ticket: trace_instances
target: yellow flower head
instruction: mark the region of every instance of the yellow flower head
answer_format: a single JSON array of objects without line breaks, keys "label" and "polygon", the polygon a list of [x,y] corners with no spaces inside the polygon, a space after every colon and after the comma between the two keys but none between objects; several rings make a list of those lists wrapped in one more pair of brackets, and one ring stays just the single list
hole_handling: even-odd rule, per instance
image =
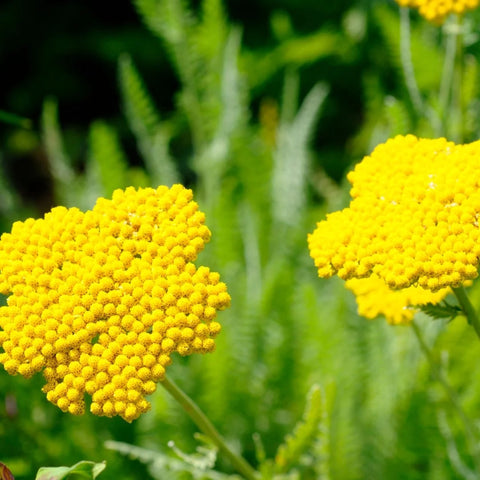
[{"label": "yellow flower head", "polygon": [[358,307],[358,314],[369,319],[375,319],[378,315],[383,315],[389,323],[394,325],[407,324],[411,321],[418,310],[416,306],[424,305],[430,303],[439,303],[450,291],[451,289],[445,288],[435,292],[414,286],[399,290],[392,290],[379,278],[375,275],[370,276],[372,277],[359,279],[354,278],[349,280],[344,284],[355,294]]},{"label": "yellow flower head", "polygon": [[429,21],[438,25],[442,24],[447,16],[452,13],[457,14],[463,14],[465,11],[474,9],[478,7],[480,0],[396,0],[400,6],[405,7],[417,8],[422,16]]},{"label": "yellow flower head", "polygon": [[326,220],[319,222],[315,231],[308,237],[309,247],[320,277],[329,277],[335,274],[344,279],[365,278],[375,274],[393,290],[417,286],[434,292],[447,287],[458,287],[468,280],[476,278],[480,255],[480,233],[478,221],[480,210],[480,142],[463,145],[456,145],[443,139],[420,139],[409,135],[396,137],[377,147],[370,156],[365,157],[347,177],[350,182],[352,201],[347,209],[328,215]]},{"label": "yellow flower head", "polygon": [[116,190],[111,200],[100,198],[92,210],[84,213],[75,208],[56,207],[40,219],[14,223],[11,233],[3,234],[0,239],[0,292],[8,296],[7,305],[0,308],[0,361],[8,373],[28,377],[42,370],[46,383],[43,389],[49,401],[72,414],[83,414],[85,393],[91,396],[90,411],[97,415],[110,416],[119,415],[130,422],[151,407],[145,396],[155,392],[156,383],[163,379],[173,351],[182,355],[210,352],[215,348],[214,339],[221,327],[215,320],[216,312],[229,306],[230,297],[218,274],[202,266],[197,269],[193,262],[211,236],[204,223],[205,217],[192,200],[192,192],[179,185],[170,187]]}]

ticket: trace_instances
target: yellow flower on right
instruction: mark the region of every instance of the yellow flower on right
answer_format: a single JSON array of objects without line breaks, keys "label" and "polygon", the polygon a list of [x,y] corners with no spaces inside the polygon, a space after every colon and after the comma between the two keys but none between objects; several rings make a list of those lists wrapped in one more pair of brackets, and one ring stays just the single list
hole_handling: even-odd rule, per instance
[{"label": "yellow flower on right", "polygon": [[412,321],[420,306],[430,303],[435,304],[439,302],[445,298],[447,294],[452,291],[448,288],[444,288],[436,292],[432,292],[421,287],[413,286],[398,290],[391,290],[381,279],[374,275],[370,276],[372,277],[359,279],[351,279],[346,282],[345,286],[354,293],[358,307],[358,314],[368,319],[374,319],[382,314],[390,324],[395,325],[409,324]]},{"label": "yellow flower on right", "polygon": [[[358,279],[364,282],[347,282],[347,286],[353,290],[360,302],[362,296],[370,302],[375,284],[403,294],[395,297],[395,303],[401,297],[403,304],[400,308],[431,302],[438,302],[447,292],[448,287],[459,287],[477,277],[480,260],[480,141],[464,145],[457,145],[444,139],[423,139],[408,135],[395,137],[376,147],[372,154],[364,158],[347,177],[352,186],[350,193],[352,198],[348,208],[328,215],[308,237],[309,248],[320,277],[327,278],[336,275],[345,280]],[[410,315],[391,316],[382,305],[377,309],[394,323],[405,323]],[[378,293],[377,301],[385,305],[386,295]],[[372,318],[374,309],[369,303],[368,310]],[[413,286],[416,290],[405,291]]]},{"label": "yellow flower on right", "polygon": [[457,14],[463,14],[465,11],[474,9],[478,7],[480,0],[395,0],[400,6],[405,7],[417,8],[422,16],[433,23],[438,24],[442,24],[447,16],[452,13]]}]

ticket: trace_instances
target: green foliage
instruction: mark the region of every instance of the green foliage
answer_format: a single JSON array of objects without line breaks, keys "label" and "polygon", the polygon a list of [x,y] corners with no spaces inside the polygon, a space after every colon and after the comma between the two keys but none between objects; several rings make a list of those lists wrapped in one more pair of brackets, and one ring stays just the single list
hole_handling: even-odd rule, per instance
[{"label": "green foliage", "polygon": [[435,320],[440,319],[448,319],[452,320],[461,314],[461,308],[455,305],[451,305],[445,301],[439,304],[429,304],[420,306],[421,311],[426,314],[430,317]]},{"label": "green foliage", "polygon": [[153,185],[161,184],[171,185],[179,181],[177,169],[168,151],[170,136],[167,126],[160,123],[159,115],[153,101],[131,59],[127,54],[120,58],[119,65],[119,77],[126,117],[132,130],[136,137],[139,149],[142,154],[150,180]]},{"label": "green foliage", "polygon": [[[52,98],[44,102],[41,120],[43,140],[48,156],[50,171],[53,178],[56,189],[56,195],[59,199],[64,201],[69,205],[69,192],[72,192],[73,183],[75,182],[75,173],[72,167],[72,163],[65,150],[64,143],[59,124],[57,104]],[[77,192],[72,195],[75,197]]]},{"label": "green foliage", "polygon": [[187,454],[183,452],[176,446],[174,442],[169,442],[169,446],[173,455],[151,450],[120,442],[110,441],[106,443],[106,447],[148,465],[148,470],[153,479],[178,479],[185,478],[182,474],[189,474],[188,478],[206,480],[234,480],[240,477],[233,475],[226,475],[214,470],[213,468],[215,464],[217,451],[208,439],[200,435],[195,437],[203,443],[197,446],[195,454]]},{"label": "green foliage", "polygon": [[249,82],[254,88],[266,82],[274,75],[286,67],[297,67],[317,61],[331,56],[340,57],[344,56],[351,46],[349,40],[339,33],[327,28],[322,28],[312,34],[303,37],[295,36],[289,36],[283,39],[282,43],[272,51],[261,53],[245,53],[242,58],[243,62],[243,69],[248,72]]},{"label": "green foliage", "polygon": [[479,64],[477,58],[470,56],[466,56],[465,61],[465,67],[463,71],[462,84],[461,90],[462,94],[461,102],[465,117],[463,121],[465,139],[470,140],[474,140],[478,137],[478,133],[480,126],[479,103],[480,85],[478,79],[479,73]]},{"label": "green foliage", "polygon": [[[414,15],[407,14],[402,17],[388,6],[380,6],[373,11],[373,16],[388,52],[385,59],[389,67],[396,73],[395,80],[398,85],[393,91],[386,88],[379,75],[366,72],[363,79],[366,111],[365,121],[354,141],[355,150],[361,155],[370,151],[377,144],[397,134],[413,133],[422,137],[434,137],[445,136],[449,139],[460,143],[477,140],[479,123],[478,110],[478,62],[475,56],[457,52],[467,51],[467,40],[471,34],[472,23],[466,22],[462,24],[454,18],[448,19],[442,29],[423,21],[418,22],[414,21]],[[418,98],[414,92],[418,88]],[[408,25],[403,24],[406,18]]]},{"label": "green foliage", "polygon": [[210,2],[211,5],[206,4],[203,13],[203,18],[196,18],[189,10],[185,2],[176,0],[137,0],[135,4],[145,23],[164,43],[174,66],[183,85],[182,91],[178,94],[178,103],[180,108],[184,113],[190,126],[194,148],[199,152],[207,139],[211,137],[218,124],[219,119],[218,96],[221,92],[218,75],[218,71],[221,67],[222,55],[222,49],[226,41],[226,27],[223,22],[224,18],[222,14],[219,2]]},{"label": "green foliage", "polygon": [[[437,29],[422,22],[417,24],[412,24],[410,40],[412,59],[414,67],[416,79],[421,92],[428,94],[437,92],[439,88],[438,79],[442,76],[443,58],[443,52],[438,43],[437,38]],[[388,49],[391,64],[395,69],[399,78],[403,80],[404,74],[400,54],[401,50],[400,39],[400,22],[398,13],[384,5],[376,7],[373,12],[384,41]],[[428,57],[428,62],[424,61]]]},{"label": "green foliage", "polygon": [[153,137],[158,129],[160,121],[159,115],[147,90],[143,82],[130,57],[126,54],[120,58],[119,65],[119,70],[120,84],[125,106],[126,115],[132,129],[138,136],[140,140],[146,137]]},{"label": "green foliage", "polygon": [[90,149],[91,163],[95,168],[101,188],[105,195],[110,196],[116,188],[124,188],[130,184],[128,176],[128,163],[119,143],[118,138],[115,131],[104,122],[98,121],[91,125],[90,132]]},{"label": "green foliage", "polygon": [[[307,461],[305,457],[308,455],[308,463],[315,466],[318,472],[321,463],[328,462],[328,459],[316,458],[314,454],[317,442],[319,443],[327,437],[326,428],[322,421],[324,417],[322,396],[320,388],[316,385],[311,388],[308,398],[308,402],[304,414],[303,420],[294,427],[292,434],[288,434],[283,444],[279,445],[275,458],[275,471],[278,473],[284,473]],[[306,478],[305,473],[301,478]]]},{"label": "green foliage", "polygon": [[31,128],[32,124],[31,120],[9,112],[3,111],[5,110],[0,110],[0,122],[9,123],[9,124],[16,125],[22,128]]},{"label": "green foliage", "polygon": [[[309,170],[308,145],[319,110],[327,94],[327,87],[318,84],[306,97],[297,115],[292,121],[286,118],[281,121],[277,133],[277,148],[274,153],[272,175],[272,211],[273,219],[280,224],[291,224],[296,222],[296,212],[305,210],[307,199],[306,194],[307,190],[306,186]],[[286,88],[284,104],[289,104],[288,96],[292,95]],[[286,86],[290,83],[287,79]]]},{"label": "green foliage", "polygon": [[105,469],[106,465],[105,463],[97,463],[86,461],[82,461],[70,467],[44,467],[40,468],[36,476],[36,480],[93,480]]},{"label": "green foliage", "polygon": [[388,125],[388,129],[391,136],[400,135],[404,135],[412,131],[411,124],[411,119],[408,111],[404,103],[392,97],[387,97],[385,100],[385,114]]},{"label": "green foliage", "polygon": [[[323,24],[310,34],[298,33],[288,12],[278,12],[271,18],[276,44],[262,51],[243,48],[241,29],[231,25],[221,0],[203,0],[198,10],[185,0],[135,0],[136,9],[158,43],[158,52],[166,51],[179,82],[174,111],[160,111],[152,86],[134,54],[123,54],[117,63],[123,113],[132,136],[125,135],[121,121],[94,121],[82,146],[90,158],[80,166],[67,129],[60,129],[56,101],[46,100],[42,111],[41,134],[53,187],[53,203],[89,208],[97,196],[109,196],[114,189],[129,185],[190,184],[213,236],[198,262],[220,272],[232,297],[232,307],[218,316],[223,327],[215,354],[175,359],[168,372],[201,406],[235,451],[241,452],[261,472],[262,480],[333,479],[443,480],[470,477],[475,464],[458,414],[451,406],[410,328],[392,328],[381,320],[369,322],[357,316],[353,299],[338,279],[321,282],[308,255],[306,236],[328,211],[343,208],[348,198],[348,185],[335,182],[321,167],[326,160],[315,152],[313,139],[321,123],[337,105],[329,102],[339,85],[323,83],[323,71],[309,87],[303,81],[305,71],[321,65],[337,69],[362,47],[380,56],[377,66],[360,71],[349,85],[363,90],[362,124],[345,146],[352,162],[390,136],[412,132],[425,135],[449,124],[443,116],[438,83],[444,67],[440,34],[434,27],[412,19],[412,61],[425,112],[417,112],[405,88],[397,12],[377,2],[371,12],[357,2],[344,16],[344,30]],[[31,478],[40,465],[78,462],[78,457],[109,462],[102,478],[221,479],[236,478],[230,465],[204,437],[195,436],[197,428],[162,388],[150,397],[153,409],[131,425],[88,415],[79,419],[60,413],[43,399],[40,379],[11,378],[0,373],[0,391],[5,393],[0,405],[2,458],[20,480]],[[440,352],[450,352],[442,368],[468,418],[478,419],[480,385],[474,368],[480,349],[464,320],[432,322],[419,322],[429,347],[438,346]],[[459,107],[465,116],[461,134],[468,140],[478,134],[478,62],[473,54],[465,58]],[[21,197],[4,177],[0,175],[0,213],[7,229],[11,220],[27,216]],[[438,319],[457,317],[459,308],[446,303],[422,308],[425,314]],[[133,167],[123,150],[134,137],[142,165]],[[281,93],[270,87],[276,78],[284,85]],[[332,123],[326,131],[332,132],[340,126]],[[472,297],[480,304],[479,289]],[[381,39],[368,40],[376,31]]]}]

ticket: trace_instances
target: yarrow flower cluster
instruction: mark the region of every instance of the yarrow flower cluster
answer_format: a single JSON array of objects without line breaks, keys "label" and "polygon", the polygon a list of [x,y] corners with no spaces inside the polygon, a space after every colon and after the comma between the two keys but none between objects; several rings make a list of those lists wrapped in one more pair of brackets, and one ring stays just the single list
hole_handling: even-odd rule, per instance
[{"label": "yarrow flower cluster", "polygon": [[43,389],[49,401],[71,414],[82,414],[85,408],[85,393],[91,396],[90,410],[93,414],[110,417],[118,415],[131,422],[151,407],[145,396],[155,392],[157,382],[162,380],[174,352],[184,355],[211,352],[215,347],[214,339],[221,327],[215,320],[216,312],[229,306],[230,297],[218,274],[202,266],[197,269],[193,262],[210,237],[210,232],[204,224],[205,216],[192,199],[192,192],[180,185],[170,187],[116,190],[111,200],[99,198],[92,210],[84,213],[76,208],[55,207],[41,219],[14,223],[11,232],[0,237],[0,292],[8,296],[7,305],[0,308],[0,361],[8,373],[29,377],[42,370],[46,383]]},{"label": "yarrow flower cluster", "polygon": [[447,16],[452,13],[455,14],[462,14],[466,11],[474,9],[479,6],[480,0],[395,0],[401,7],[409,7],[418,9],[420,14],[429,21],[436,24],[442,24]]},{"label": "yarrow flower cluster", "polygon": [[399,290],[392,290],[376,275],[370,276],[372,277],[359,279],[353,278],[345,282],[346,287],[354,293],[357,301],[359,315],[369,319],[374,319],[382,314],[390,324],[396,325],[407,324],[412,321],[420,306],[430,303],[437,303],[444,299],[446,295],[451,292],[449,288],[444,288],[436,292],[432,292],[423,288],[414,286]]},{"label": "yarrow flower cluster", "polygon": [[[368,279],[371,284],[350,283],[351,289],[366,291],[378,279],[390,289],[402,294],[407,305],[438,301],[438,297],[429,297],[433,293],[446,294],[448,287],[458,287],[477,277],[480,254],[480,232],[478,219],[480,215],[480,142],[463,145],[457,145],[444,139],[420,139],[412,135],[395,137],[380,145],[348,174],[352,200],[348,208],[328,215],[326,220],[318,223],[315,231],[308,237],[309,247],[320,277],[328,278],[336,274],[343,279]],[[411,287],[423,289],[415,291],[422,297],[410,297]]]}]

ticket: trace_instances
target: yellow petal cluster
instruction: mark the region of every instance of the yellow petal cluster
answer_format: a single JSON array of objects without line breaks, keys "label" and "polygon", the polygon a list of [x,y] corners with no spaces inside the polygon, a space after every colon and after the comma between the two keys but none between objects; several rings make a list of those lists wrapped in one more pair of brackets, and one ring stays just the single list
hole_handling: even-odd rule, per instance
[{"label": "yellow petal cluster", "polygon": [[448,287],[458,287],[466,281],[477,277],[480,254],[480,142],[463,145],[457,145],[444,139],[420,139],[412,135],[395,137],[376,147],[372,154],[364,158],[347,177],[351,184],[351,203],[347,209],[328,215],[326,220],[319,222],[315,231],[308,236],[309,247],[320,277],[329,277],[336,274],[343,279],[365,278],[375,274],[392,289],[403,289],[416,285],[433,292]]},{"label": "yellow petal cluster", "polygon": [[72,414],[83,414],[85,393],[91,396],[90,411],[99,416],[120,416],[130,422],[151,407],[145,396],[155,392],[157,382],[162,380],[174,352],[184,355],[211,352],[215,347],[214,339],[221,329],[215,319],[217,311],[229,307],[230,297],[218,274],[203,266],[196,268],[193,262],[210,237],[210,232],[204,224],[205,216],[192,199],[192,192],[180,185],[166,187],[116,190],[111,200],[99,197],[93,209],[84,213],[76,208],[55,207],[41,219],[14,223],[11,232],[0,237],[0,292],[8,296],[7,305],[0,308],[0,361],[8,373],[28,377],[42,370],[46,383],[43,389],[49,401]]},{"label": "yellow petal cluster", "polygon": [[447,16],[452,13],[455,14],[463,14],[465,11],[474,9],[478,7],[480,0],[396,0],[399,5],[403,7],[407,7],[416,8],[423,17],[429,21],[436,24],[442,24]]},{"label": "yellow petal cluster", "polygon": [[375,274],[370,277],[361,279],[351,279],[345,282],[346,287],[355,294],[358,307],[358,314],[369,319],[374,319],[382,314],[389,323],[394,325],[407,324],[412,321],[415,314],[418,310],[416,306],[424,305],[430,303],[437,303],[444,299],[447,294],[451,291],[448,287],[435,292],[414,286],[399,290],[392,290],[379,278]]}]

